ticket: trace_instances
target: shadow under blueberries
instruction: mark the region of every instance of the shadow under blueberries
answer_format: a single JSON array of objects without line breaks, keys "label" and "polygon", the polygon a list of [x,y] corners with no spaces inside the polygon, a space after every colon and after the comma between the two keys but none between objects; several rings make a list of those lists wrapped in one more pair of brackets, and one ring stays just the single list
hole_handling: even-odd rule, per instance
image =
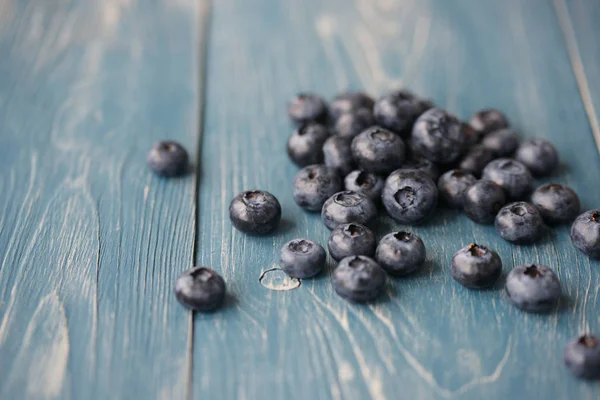
[{"label": "shadow under blueberries", "polygon": [[567,294],[561,293],[556,310],[557,314],[561,314],[571,310],[575,307],[576,304],[574,300],[569,296]]},{"label": "shadow under blueberries", "polygon": [[458,219],[462,212],[457,209],[450,208],[444,205],[438,205],[430,217],[428,218],[422,223],[417,226],[425,228],[446,226],[453,223]]},{"label": "shadow under blueberries", "polygon": [[292,219],[285,217],[280,220],[280,221],[278,226],[275,231],[275,233],[280,234],[286,234],[291,232],[296,229],[296,225],[295,223]]},{"label": "shadow under blueberries", "polygon": [[436,263],[433,259],[427,258],[422,266],[416,271],[410,274],[406,275],[399,276],[395,275],[389,275],[390,279],[394,279],[396,281],[403,281],[410,282],[416,280],[432,278],[438,274],[441,273],[441,269]]},{"label": "shadow under blueberries", "polygon": [[237,296],[231,293],[227,292],[224,300],[222,305],[211,311],[199,312],[195,311],[193,318],[196,322],[198,319],[209,318],[214,315],[219,315],[230,310],[234,309],[238,301]]}]

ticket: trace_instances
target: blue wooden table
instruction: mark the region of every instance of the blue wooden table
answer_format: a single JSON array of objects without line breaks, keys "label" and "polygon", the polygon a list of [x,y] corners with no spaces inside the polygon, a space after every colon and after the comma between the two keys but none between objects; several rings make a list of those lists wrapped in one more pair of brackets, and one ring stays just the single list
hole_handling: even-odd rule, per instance
[{"label": "blue wooden table", "polygon": [[[476,225],[461,215],[441,210],[429,223],[412,229],[424,239],[429,253],[424,271],[410,278],[393,280],[383,300],[371,305],[349,305],[333,293],[328,274],[298,283],[275,271],[280,245],[301,235],[325,243],[329,233],[315,215],[303,213],[292,201],[290,185],[296,170],[283,151],[291,129],[285,114],[285,101],[300,90],[313,90],[329,97],[345,89],[363,89],[375,96],[396,87],[408,87],[464,118],[486,105],[502,109],[525,137],[547,136],[559,147],[563,165],[550,180],[573,186],[586,209],[600,206],[600,3],[593,0],[287,0],[36,0],[0,0],[0,399],[22,399],[599,399],[600,384],[575,380],[562,365],[562,347],[570,337],[586,331],[600,333],[600,263],[589,260],[571,246],[565,226],[536,246],[513,246],[499,239],[492,227]],[[500,252],[506,273],[517,263],[538,262],[551,266],[559,274],[564,294],[558,310],[550,315],[527,315],[510,306],[501,288],[468,292],[449,277],[449,260],[456,249],[475,240]],[[227,205],[236,192],[253,187],[272,191],[282,202],[284,224],[275,236],[247,237],[231,228]],[[177,274],[195,264],[211,266],[224,276],[231,294],[223,311],[195,316],[178,305],[171,291]],[[196,173],[167,181],[153,176],[145,165],[145,153],[154,141],[165,138],[177,139],[191,151]],[[377,227],[378,236],[399,227],[385,218]]]}]

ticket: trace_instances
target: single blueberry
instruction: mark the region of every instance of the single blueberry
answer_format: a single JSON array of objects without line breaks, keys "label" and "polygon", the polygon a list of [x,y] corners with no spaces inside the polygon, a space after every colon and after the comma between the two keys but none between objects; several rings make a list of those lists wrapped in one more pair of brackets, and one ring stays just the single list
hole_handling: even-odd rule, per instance
[{"label": "single blueberry", "polygon": [[330,113],[334,120],[336,120],[345,114],[351,114],[361,109],[371,110],[374,104],[374,100],[366,94],[361,92],[348,92],[336,96],[330,105]]},{"label": "single blueberry", "polygon": [[548,183],[537,188],[533,193],[531,197],[531,202],[541,214],[545,222],[552,225],[570,222],[574,220],[580,212],[580,202],[576,193],[570,188],[561,184]]},{"label": "single blueberry", "polygon": [[195,311],[206,312],[211,311],[217,308],[222,304],[225,297],[226,289],[225,283],[222,277],[210,268],[202,267],[194,267],[182,273],[177,279],[175,285],[175,295],[178,301],[185,307]]},{"label": "single blueberry", "polygon": [[342,190],[342,181],[336,170],[328,167],[322,164],[316,164],[305,167],[299,171],[294,179],[292,189],[292,195],[294,200],[299,206],[308,211],[321,211],[322,206],[329,197]]},{"label": "single blueberry", "polygon": [[461,122],[461,126],[465,137],[466,137],[466,142],[465,140],[466,146],[467,148],[477,144],[480,140],[481,138],[480,133],[475,130],[470,124],[463,122]]},{"label": "single blueberry", "polygon": [[589,335],[582,335],[571,340],[564,348],[564,362],[569,369],[575,376],[586,379],[600,379],[600,341],[596,336]]},{"label": "single blueberry", "polygon": [[509,198],[517,200],[525,197],[531,190],[532,182],[533,178],[528,169],[521,163],[513,159],[500,158],[491,162],[483,169],[482,178],[489,180],[494,182],[504,189]]},{"label": "single blueberry", "polygon": [[357,136],[365,130],[375,125],[375,124],[371,109],[362,108],[352,112],[343,114],[339,116],[335,123],[334,131],[337,136],[351,139]]},{"label": "single blueberry", "polygon": [[386,180],[382,194],[382,201],[388,213],[393,219],[402,224],[409,225],[419,224],[425,220],[431,215],[437,204],[438,191],[436,185],[428,175],[421,171],[400,169],[390,174]]},{"label": "single blueberry", "polygon": [[360,169],[378,174],[386,174],[398,168],[404,163],[405,157],[405,147],[402,139],[390,131],[380,127],[372,127],[363,132],[352,140],[352,144],[351,148],[354,159]]},{"label": "single blueberry", "polygon": [[188,167],[188,155],[186,151],[179,143],[172,141],[161,141],[154,144],[147,155],[147,163],[149,166],[156,174],[167,177],[179,176],[185,173]]},{"label": "single blueberry", "polygon": [[301,93],[294,97],[288,104],[288,114],[292,121],[298,125],[302,125],[311,122],[325,123],[328,115],[327,104],[323,98],[315,94],[309,93]]},{"label": "single blueberry", "polygon": [[570,235],[573,245],[588,256],[596,259],[600,259],[600,209],[584,212],[576,218],[572,225]]},{"label": "single blueberry", "polygon": [[375,257],[380,266],[390,274],[397,276],[402,276],[410,274],[421,268],[425,261],[426,255],[426,250],[423,242],[420,237],[410,232],[402,231],[388,234],[381,239],[376,249]]},{"label": "single blueberry", "polygon": [[409,91],[403,90],[396,90],[377,99],[373,108],[373,113],[377,124],[396,133],[404,136],[408,136],[417,118],[434,105],[430,102],[419,98]]},{"label": "single blueberry", "polygon": [[371,199],[374,203],[378,203],[380,201],[381,195],[384,185],[384,179],[377,175],[366,171],[355,170],[348,174],[345,178],[344,182],[346,190],[362,193]]},{"label": "single blueberry", "polygon": [[509,127],[509,122],[505,115],[499,111],[494,109],[482,109],[473,115],[470,121],[470,125],[478,132],[483,136],[495,131],[505,128]]},{"label": "single blueberry", "polygon": [[526,312],[541,313],[551,311],[556,305],[560,297],[561,290],[559,280],[553,271],[546,266],[537,264],[530,264],[528,265],[519,265],[509,272],[506,279],[505,290],[508,297],[512,304]]},{"label": "single blueberry", "polygon": [[329,137],[329,133],[326,127],[322,125],[313,123],[308,123],[297,128],[287,142],[287,152],[291,160],[299,166],[302,167],[309,165],[322,163],[324,159],[324,155],[322,149],[325,142]]},{"label": "single blueberry", "polygon": [[520,140],[519,135],[517,132],[511,129],[501,129],[493,132],[484,137],[481,143],[482,146],[492,151],[495,157],[510,157],[515,152],[519,145]]},{"label": "single blueberry", "polygon": [[438,181],[438,190],[440,197],[446,204],[452,208],[462,209],[463,207],[465,191],[474,184],[478,180],[471,174],[459,169],[454,169],[443,174]]},{"label": "single blueberry", "polygon": [[515,155],[515,159],[519,161],[527,167],[534,176],[540,177],[549,175],[555,170],[559,163],[559,158],[557,150],[552,143],[547,140],[540,138],[535,138],[523,142],[517,149]]},{"label": "single blueberry", "polygon": [[544,231],[544,225],[543,220],[537,209],[531,204],[527,202],[514,202],[503,207],[496,216],[495,221],[495,227],[500,236],[507,241],[514,243],[521,244],[531,243],[540,238]]},{"label": "single blueberry", "polygon": [[322,208],[322,219],[327,228],[331,230],[335,229],[339,224],[355,223],[367,225],[374,220],[377,215],[377,210],[373,201],[368,197],[361,193],[350,191],[342,191],[331,196],[324,204]]},{"label": "single blueberry", "polygon": [[496,158],[493,151],[481,145],[476,145],[471,147],[461,160],[458,166],[460,169],[479,177],[484,167]]},{"label": "single blueberry", "polygon": [[351,140],[349,139],[337,136],[332,136],[327,140],[323,146],[324,161],[327,166],[336,170],[341,176],[345,176],[355,168],[355,165],[351,149]]},{"label": "single blueberry", "polygon": [[421,171],[427,174],[434,182],[438,180],[439,176],[439,171],[437,165],[433,162],[425,158],[414,158],[403,165],[401,169],[413,169]]},{"label": "single blueberry", "polygon": [[348,301],[357,302],[367,302],[373,300],[379,296],[384,290],[387,277],[385,271],[371,258],[364,256],[350,256],[341,260],[333,273],[333,287],[337,294]]},{"label": "single blueberry", "polygon": [[245,191],[237,195],[231,202],[229,209],[230,218],[235,228],[243,232],[257,234],[264,234],[269,233],[276,229],[281,219],[281,207],[279,202],[275,196],[268,192],[259,190]]},{"label": "single blueberry", "polygon": [[288,242],[281,248],[280,255],[280,267],[285,273],[291,277],[303,279],[312,277],[321,272],[324,268],[326,260],[326,253],[323,247],[313,241],[306,239],[297,238]]},{"label": "single blueberry", "polygon": [[334,260],[338,261],[346,257],[354,255],[362,255],[371,257],[375,254],[376,242],[375,237],[372,231],[366,227],[359,224],[351,223],[339,225],[332,231],[328,241],[328,247],[329,253]]},{"label": "single blueberry", "polygon": [[463,208],[467,216],[476,223],[483,224],[489,224],[493,223],[497,213],[503,207],[506,202],[505,194],[502,188],[492,181],[486,180],[479,180],[465,190],[463,198]]},{"label": "single blueberry", "polygon": [[454,116],[441,109],[434,108],[427,111],[419,117],[414,125],[412,132],[412,144],[424,157],[434,162],[444,164],[453,162],[457,160],[463,152],[467,145],[467,137],[460,121]]},{"label": "single blueberry", "polygon": [[472,243],[457,251],[454,255],[451,262],[451,274],[454,279],[462,285],[468,288],[477,289],[488,287],[495,283],[500,276],[502,271],[502,263],[500,258],[496,252],[486,247]]}]

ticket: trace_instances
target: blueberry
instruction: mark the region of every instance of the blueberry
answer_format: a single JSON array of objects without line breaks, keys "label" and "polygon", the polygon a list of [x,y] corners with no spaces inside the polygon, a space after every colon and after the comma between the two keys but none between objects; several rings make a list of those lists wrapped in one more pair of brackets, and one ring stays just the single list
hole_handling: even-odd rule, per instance
[{"label": "blueberry", "polygon": [[552,225],[570,222],[574,220],[580,212],[580,202],[576,193],[568,187],[559,184],[549,183],[538,187],[533,193],[531,197],[531,202],[541,214],[545,222]]},{"label": "blueberry", "polygon": [[338,261],[346,257],[354,255],[362,255],[371,257],[375,254],[376,242],[373,232],[363,225],[351,223],[339,225],[332,231],[328,241],[328,247],[329,253],[334,260]]},{"label": "blueberry", "polygon": [[532,204],[525,202],[514,202],[503,207],[496,216],[495,221],[495,227],[500,236],[507,241],[518,244],[531,243],[540,238],[544,231],[544,227],[543,220],[537,209]]},{"label": "blueberry", "polygon": [[600,209],[585,212],[576,218],[572,226],[570,235],[573,245],[588,256],[596,259],[600,259]]},{"label": "blueberry", "polygon": [[553,309],[558,302],[561,291],[559,280],[553,271],[546,266],[537,264],[531,264],[527,265],[519,265],[510,271],[506,279],[505,291],[512,304],[524,311],[538,313],[547,312]]},{"label": "blueberry", "polygon": [[476,145],[471,147],[461,160],[458,166],[460,169],[470,173],[476,176],[480,176],[482,171],[485,166],[496,158],[493,151],[481,145]]},{"label": "blueberry", "polygon": [[345,114],[351,114],[361,109],[365,109],[372,110],[375,101],[369,96],[361,92],[348,92],[339,95],[330,103],[330,113],[334,120],[336,120]]},{"label": "blueberry", "polygon": [[434,162],[444,164],[456,161],[460,156],[466,147],[468,139],[463,128],[459,120],[454,116],[441,109],[434,108],[427,111],[419,117],[414,125],[412,132],[412,144],[424,157]]},{"label": "blueberry", "polygon": [[398,134],[407,136],[410,132],[414,123],[418,117],[433,106],[430,102],[419,98],[409,91],[403,90],[398,90],[387,94],[377,99],[373,108],[374,117],[377,124]]},{"label": "blueberry", "polygon": [[235,228],[242,232],[258,234],[265,234],[271,232],[277,228],[281,218],[281,207],[279,201],[269,192],[258,190],[252,191],[245,191],[237,195],[231,202],[229,209],[230,218]]},{"label": "blueberry", "polygon": [[516,199],[522,199],[531,191],[532,181],[533,179],[528,169],[521,163],[513,159],[500,158],[491,162],[483,169],[482,178],[493,181],[504,189],[509,198]]},{"label": "blueberry", "polygon": [[415,158],[410,161],[406,163],[402,166],[402,169],[415,169],[423,172],[427,174],[434,182],[438,180],[439,176],[439,171],[437,165],[431,161],[427,159],[423,158]]},{"label": "blueberry", "polygon": [[320,211],[323,205],[327,199],[342,189],[342,182],[337,171],[322,164],[318,164],[305,167],[299,171],[293,181],[292,194],[294,200],[299,206],[308,211]]},{"label": "blueberry", "polygon": [[365,130],[375,125],[375,124],[371,109],[362,108],[352,112],[340,115],[335,124],[334,131],[337,136],[351,139],[357,136]]},{"label": "blueberry", "polygon": [[353,158],[351,148],[351,140],[349,139],[337,136],[332,136],[327,140],[323,146],[324,161],[327,166],[336,170],[340,176],[345,176],[349,173],[356,167]]},{"label": "blueberry", "polygon": [[446,204],[452,208],[462,209],[464,201],[464,197],[465,191],[477,181],[473,175],[459,169],[454,169],[443,174],[438,181],[438,190],[441,198]]},{"label": "blueberry", "polygon": [[600,379],[600,340],[596,337],[592,335],[582,335],[571,340],[564,348],[564,362],[574,375],[586,379]]},{"label": "blueberry", "polygon": [[461,122],[461,127],[466,138],[466,147],[470,147],[477,144],[480,140],[480,133],[475,130],[470,124],[463,122]]},{"label": "blueberry", "polygon": [[386,174],[400,167],[403,163],[405,159],[405,147],[402,139],[390,131],[379,127],[372,127],[363,132],[352,140],[352,152],[354,159],[361,170],[381,174]]},{"label": "blueberry", "polygon": [[486,135],[481,142],[481,145],[493,152],[496,157],[509,157],[515,152],[519,145],[520,140],[519,135],[517,132],[511,129],[502,129]]},{"label": "blueberry", "polygon": [[390,274],[397,276],[403,276],[414,272],[420,268],[424,264],[426,253],[424,244],[420,237],[412,233],[404,231],[401,231],[388,234],[381,239],[376,249],[375,257],[380,266]]},{"label": "blueberry", "polygon": [[393,171],[386,180],[382,194],[382,200],[385,207],[390,216],[399,223],[409,225],[421,223],[431,215],[437,204],[438,191],[436,185],[430,177],[422,171],[414,170],[401,170]]},{"label": "blueberry", "polygon": [[322,149],[325,142],[329,137],[329,133],[326,127],[322,125],[313,123],[308,123],[297,128],[287,142],[287,153],[292,161],[301,167],[309,165],[322,163],[324,159],[324,155]]},{"label": "blueberry", "polygon": [[147,155],[147,163],[149,166],[156,174],[167,177],[179,176],[185,173],[188,167],[188,155],[186,151],[179,143],[172,141],[161,141],[154,144]]},{"label": "blueberry", "polygon": [[204,312],[211,311],[217,308],[222,304],[225,297],[226,289],[225,283],[222,277],[210,268],[202,267],[194,267],[182,273],[177,279],[175,285],[175,294],[178,301],[186,308],[196,311]]},{"label": "blueberry", "polygon": [[550,175],[557,167],[559,163],[559,158],[557,150],[552,143],[547,140],[539,138],[524,141],[517,149],[515,155],[515,159],[519,161],[529,169],[533,175],[538,177]]},{"label": "blueberry", "polygon": [[505,194],[502,188],[492,181],[486,180],[480,180],[465,190],[463,200],[463,208],[467,216],[476,223],[483,224],[489,224],[493,223],[497,213],[503,207],[506,202]]},{"label": "blueberry", "polygon": [[331,230],[341,224],[355,223],[367,225],[374,220],[377,214],[377,210],[373,201],[368,197],[361,193],[350,191],[342,191],[331,196],[324,204],[322,208],[322,219],[325,225]]},{"label": "blueberry", "polygon": [[359,302],[365,302],[373,300],[379,296],[383,292],[387,278],[384,270],[371,258],[364,256],[350,256],[341,260],[333,273],[333,287],[337,294],[348,301]]},{"label": "blueberry", "polygon": [[477,289],[488,287],[495,283],[500,276],[502,271],[502,263],[500,258],[496,252],[486,247],[472,243],[457,251],[454,255],[451,262],[451,274],[454,279],[462,285],[468,288]]},{"label": "blueberry", "polygon": [[288,242],[281,248],[280,255],[280,267],[288,276],[303,279],[312,277],[321,272],[324,268],[326,260],[326,253],[323,247],[311,240],[298,238]]},{"label": "blueberry", "polygon": [[384,184],[384,179],[377,175],[366,171],[355,170],[346,176],[344,181],[346,190],[359,192],[367,196],[375,203],[379,203]]},{"label": "blueberry", "polygon": [[302,125],[311,122],[318,122],[322,123],[326,122],[328,114],[327,105],[324,99],[315,94],[309,93],[301,93],[294,97],[288,104],[288,114],[292,121],[298,125]]},{"label": "blueberry", "polygon": [[495,131],[509,127],[509,122],[507,118],[500,111],[493,109],[484,109],[479,111],[473,115],[470,121],[470,125],[478,132],[483,136]]}]

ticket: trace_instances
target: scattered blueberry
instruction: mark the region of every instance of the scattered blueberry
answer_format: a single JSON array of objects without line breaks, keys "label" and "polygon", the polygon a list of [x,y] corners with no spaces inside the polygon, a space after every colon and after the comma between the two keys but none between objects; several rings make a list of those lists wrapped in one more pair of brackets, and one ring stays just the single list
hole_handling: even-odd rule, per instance
[{"label": "scattered blueberry", "polygon": [[325,225],[331,230],[335,229],[340,224],[354,223],[366,225],[373,221],[377,214],[377,210],[373,201],[368,197],[361,193],[350,191],[342,191],[331,196],[324,204],[322,208],[322,219]]},{"label": "scattered blueberry", "polygon": [[294,131],[287,144],[287,152],[291,160],[299,166],[302,167],[313,164],[323,163],[324,157],[322,149],[325,142],[329,137],[329,133],[326,127],[322,125],[314,123],[309,123],[300,126]]},{"label": "scattered blueberry", "polygon": [[465,190],[463,198],[463,208],[467,216],[476,223],[483,224],[489,224],[493,223],[497,213],[503,207],[506,202],[506,198],[503,189],[494,182],[485,179],[478,181]]},{"label": "scattered blueberry", "polygon": [[372,127],[363,132],[352,140],[352,153],[355,161],[361,170],[381,174],[386,174],[398,168],[404,163],[405,157],[405,147],[402,139],[389,130],[379,127]]},{"label": "scattered blueberry", "polygon": [[430,177],[422,171],[414,170],[404,170],[400,169],[390,174],[386,180],[382,194],[382,201],[388,213],[393,219],[402,224],[410,225],[417,224],[422,222],[431,215],[437,204],[438,191],[436,185]]},{"label": "scattered blueberry", "polygon": [[467,144],[467,137],[460,121],[454,116],[441,109],[434,108],[427,111],[418,118],[414,125],[412,132],[412,145],[426,158],[434,162],[444,164],[456,161],[460,156],[464,150]]},{"label": "scattered blueberry", "polygon": [[308,211],[320,211],[323,205],[327,199],[342,189],[342,181],[336,170],[328,167],[322,164],[316,164],[305,167],[299,171],[293,181],[292,194],[294,200],[299,206]]},{"label": "scattered blueberry", "polygon": [[335,123],[334,131],[337,136],[351,139],[357,136],[365,130],[375,125],[375,124],[371,109],[362,108],[350,113],[346,113],[339,116]]},{"label": "scattered blueberry", "polygon": [[345,114],[351,114],[361,109],[365,109],[369,110],[373,109],[374,101],[371,97],[361,92],[348,92],[339,95],[330,103],[330,113],[334,120],[336,120]]},{"label": "scattered blueberry", "polygon": [[494,109],[484,109],[479,111],[473,115],[470,121],[470,125],[482,136],[501,129],[509,127],[509,122],[507,118],[499,111]]},{"label": "scattered blueberry", "polygon": [[502,130],[495,131],[485,136],[481,142],[481,145],[490,150],[494,153],[495,157],[510,157],[515,152],[519,145],[520,140],[519,135],[517,132],[511,129],[500,129]]},{"label": "scattered blueberry", "polygon": [[371,257],[375,254],[376,242],[375,237],[372,231],[366,227],[359,224],[351,223],[339,225],[332,231],[328,241],[328,247],[329,253],[334,260],[338,261],[346,257],[354,255],[362,255]]},{"label": "scattered blueberry", "polygon": [[371,258],[364,256],[350,256],[341,260],[333,273],[333,287],[338,295],[347,300],[355,302],[365,302],[373,300],[379,296],[383,292],[387,278],[384,270]]},{"label": "scattered blueberry", "polygon": [[533,175],[538,177],[551,175],[550,174],[555,170],[559,163],[559,158],[558,153],[554,145],[547,140],[540,138],[536,138],[522,142],[520,146],[517,149],[515,155],[515,159],[519,161],[529,169]]},{"label": "scattered blueberry", "polygon": [[273,231],[279,224],[281,217],[281,207],[279,201],[269,192],[258,190],[252,191],[245,191],[237,195],[232,201],[229,207],[230,218],[235,228],[243,232],[258,234],[265,234]]},{"label": "scattered blueberry", "polygon": [[372,110],[377,124],[398,134],[403,135],[409,135],[414,123],[418,117],[433,106],[430,102],[420,99],[411,92],[404,90],[398,90],[387,94],[377,99]]},{"label": "scattered blueberry", "polygon": [[519,265],[510,271],[506,279],[505,291],[511,303],[523,311],[538,313],[547,312],[553,309],[558,302],[561,291],[559,280],[553,271],[546,266],[537,264],[531,264],[527,265]]},{"label": "scattered blueberry", "polygon": [[464,247],[455,253],[451,262],[451,274],[454,279],[462,285],[468,288],[479,289],[491,286],[499,278],[502,271],[502,263],[500,258],[496,252],[486,247],[472,243]]},{"label": "scattered blueberry", "polygon": [[521,244],[531,243],[540,238],[544,231],[544,225],[543,220],[537,209],[531,204],[527,202],[514,202],[503,207],[496,216],[495,221],[495,227],[500,236],[507,241],[514,243]]},{"label": "scattered blueberry", "polygon": [[311,240],[298,238],[288,242],[281,248],[280,255],[280,267],[285,273],[291,277],[303,279],[313,277],[322,271],[325,265],[326,259],[326,253],[323,247]]},{"label": "scattered blueberry", "polygon": [[533,179],[528,169],[521,163],[513,159],[500,158],[491,162],[483,169],[482,178],[495,182],[504,189],[509,198],[514,199],[522,199],[530,192]]},{"label": "scattered blueberry", "polygon": [[461,160],[458,166],[460,169],[470,173],[476,176],[480,176],[482,171],[484,167],[496,158],[493,151],[481,145],[476,145],[471,147]]},{"label": "scattered blueberry", "polygon": [[427,174],[434,182],[438,180],[439,176],[439,171],[437,165],[431,161],[425,158],[413,158],[412,160],[406,163],[402,167],[402,169],[415,169],[423,172]]},{"label": "scattered blueberry", "polygon": [[464,195],[466,190],[474,184],[477,180],[472,174],[458,169],[454,169],[443,174],[438,181],[438,190],[441,198],[446,204],[452,208],[463,209]]},{"label": "scattered blueberry", "polygon": [[374,203],[378,203],[380,201],[381,195],[384,185],[384,179],[377,175],[366,171],[354,170],[346,176],[344,181],[346,190],[362,193],[371,199]]},{"label": "scattered blueberry", "polygon": [[188,155],[186,151],[179,143],[172,141],[161,141],[154,144],[147,155],[147,163],[149,166],[156,174],[167,177],[179,176],[185,173],[188,167]]},{"label": "scattered blueberry", "polygon": [[301,93],[294,97],[288,104],[288,114],[292,121],[298,125],[302,125],[311,122],[318,122],[322,123],[326,122],[327,116],[328,114],[327,105],[324,99],[317,95],[309,93]]},{"label": "scattered blueberry", "polygon": [[397,276],[403,276],[414,272],[420,268],[424,264],[426,255],[426,250],[423,242],[420,237],[410,232],[402,231],[388,234],[381,239],[376,249],[375,257],[380,266],[390,274]]},{"label": "scattered blueberry", "polygon": [[355,167],[351,149],[351,140],[349,139],[337,136],[333,136],[326,140],[323,146],[324,161],[325,165],[338,171],[341,176],[345,176],[352,171]]},{"label": "scattered blueberry", "polygon": [[564,348],[564,360],[566,365],[575,376],[586,379],[600,379],[600,341],[596,336],[589,335],[582,335],[571,340]]},{"label": "scattered blueberry", "polygon": [[572,226],[570,235],[573,245],[588,256],[596,259],[600,259],[600,209],[584,212],[576,218]]},{"label": "scattered blueberry", "polygon": [[217,308],[222,304],[225,297],[226,289],[225,283],[222,277],[210,268],[202,267],[194,267],[182,273],[177,279],[175,285],[175,294],[178,301],[185,307],[195,311],[206,312],[211,311]]},{"label": "scattered blueberry", "polygon": [[541,214],[545,222],[552,225],[570,222],[574,220],[580,212],[580,202],[576,193],[568,187],[560,184],[548,183],[537,188],[533,193],[531,197],[531,202]]}]

